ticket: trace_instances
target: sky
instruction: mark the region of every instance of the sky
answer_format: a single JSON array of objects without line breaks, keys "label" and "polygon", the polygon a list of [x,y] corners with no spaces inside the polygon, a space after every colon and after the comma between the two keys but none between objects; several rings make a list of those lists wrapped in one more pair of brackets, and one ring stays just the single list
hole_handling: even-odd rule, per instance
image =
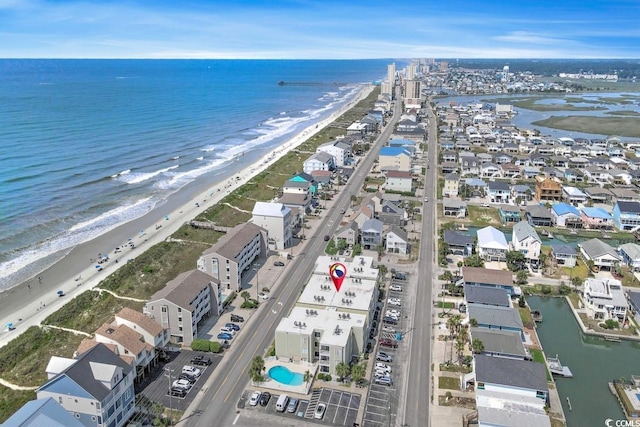
[{"label": "sky", "polygon": [[640,0],[436,0],[368,0],[235,0],[0,0],[0,58],[111,58],[282,59],[445,58],[640,58]]}]

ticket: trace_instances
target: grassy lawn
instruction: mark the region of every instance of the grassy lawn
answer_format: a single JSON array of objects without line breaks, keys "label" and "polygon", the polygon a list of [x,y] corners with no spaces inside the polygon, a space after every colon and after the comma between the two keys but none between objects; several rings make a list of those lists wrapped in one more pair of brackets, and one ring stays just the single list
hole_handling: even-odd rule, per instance
[{"label": "grassy lawn", "polygon": [[37,399],[35,391],[15,391],[0,385],[0,423],[4,422],[15,412],[28,401]]},{"label": "grassy lawn", "polygon": [[583,323],[587,328],[591,329],[596,332],[607,334],[616,335],[626,335],[630,336],[635,335],[635,331],[633,328],[627,329],[617,329],[611,330],[603,328],[598,325],[603,322],[589,318],[585,313],[578,313]]},{"label": "grassy lawn", "polygon": [[438,301],[436,305],[437,308],[451,309],[455,308],[455,304],[452,302],[446,302]]},{"label": "grassy lawn", "polygon": [[570,131],[615,135],[630,137],[640,137],[640,118],[634,117],[619,117],[615,116],[611,117],[581,116],[553,116],[546,119],[532,122],[532,126],[541,126]]},{"label": "grassy lawn", "polygon": [[522,321],[524,326],[528,328],[533,328],[535,325],[529,307],[518,307],[518,310]]},{"label": "grassy lawn", "polygon": [[499,214],[497,209],[493,208],[482,207],[469,205],[467,206],[468,216],[473,226],[483,227],[491,225],[496,226],[500,226],[501,224]]},{"label": "grassy lawn", "polygon": [[533,359],[533,361],[545,365],[545,369],[547,378],[547,382],[552,380],[551,375],[546,366],[546,364],[543,351],[539,349],[530,349]]},{"label": "grassy lawn", "polygon": [[131,308],[137,311],[142,311],[143,303],[115,298],[115,297],[105,292],[101,293],[95,291],[89,290],[77,296],[61,308],[46,318],[43,323],[81,331],[91,334],[99,327],[106,322],[110,321],[115,314],[125,307]]},{"label": "grassy lawn", "polygon": [[68,332],[52,329],[48,329],[32,326],[22,334],[11,341],[2,348],[2,357],[0,357],[0,377],[15,384],[23,386],[39,386],[48,379],[45,370],[51,356],[57,356],[71,358],[81,341],[84,337],[74,335]]},{"label": "grassy lawn", "polygon": [[573,307],[573,308],[578,309],[580,305],[580,297],[577,293],[573,292],[568,295],[568,297]]},{"label": "grassy lawn", "polygon": [[[201,243],[162,242],[150,248],[103,281],[99,283],[98,287],[110,290],[121,296],[125,296],[140,299],[148,299],[156,292],[181,273],[195,269],[197,260],[202,254],[204,250],[208,249],[211,245],[205,242]],[[191,229],[189,237],[204,235],[203,230],[197,229]],[[216,232],[208,230],[211,235]]]},{"label": "grassy lawn", "polygon": [[448,377],[440,376],[438,380],[438,385],[440,389],[460,390],[460,382],[459,378],[455,377]]}]

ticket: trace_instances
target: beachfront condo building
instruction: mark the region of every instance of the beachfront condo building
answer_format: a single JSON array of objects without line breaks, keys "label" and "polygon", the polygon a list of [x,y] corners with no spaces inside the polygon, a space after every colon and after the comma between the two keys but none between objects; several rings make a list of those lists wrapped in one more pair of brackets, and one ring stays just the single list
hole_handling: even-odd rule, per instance
[{"label": "beachfront condo building", "polygon": [[314,171],[321,170],[327,171],[331,171],[335,170],[336,166],[336,160],[334,156],[328,153],[320,151],[315,153],[308,158],[303,162],[303,172],[310,174]]},{"label": "beachfront condo building", "polygon": [[210,248],[206,250],[197,262],[197,268],[211,276],[218,281],[222,287],[238,292],[242,290],[244,275],[250,272],[253,263],[267,254],[267,243],[269,239],[268,231],[252,223],[242,223],[231,229]]},{"label": "beachfront condo building", "polygon": [[161,327],[169,330],[171,342],[179,344],[190,345],[193,340],[198,337],[199,327],[202,322],[211,315],[218,316],[222,310],[221,302],[222,298],[220,282],[208,274],[199,270],[192,270],[180,274],[174,279],[167,283],[165,287],[153,295],[143,308],[143,313],[157,322]]},{"label": "beachfront condo building", "polygon": [[387,69],[387,81],[391,82],[393,84],[394,81],[395,83],[396,77],[396,67],[395,63],[390,63],[392,64],[388,64]]},{"label": "beachfront condo building", "polygon": [[126,425],[135,410],[134,375],[134,369],[127,363],[103,344],[98,344],[74,359],[55,357],[51,359],[47,367],[48,381],[36,390],[37,399],[52,398],[76,419],[87,427],[98,427],[102,426],[119,427]]},{"label": "beachfront condo building", "polygon": [[[336,375],[335,368],[341,362],[348,364],[361,353],[366,350],[369,329],[374,316],[378,294],[378,269],[373,267],[373,257],[357,256],[351,261],[338,257],[322,256],[317,259],[314,270],[290,315],[282,319],[275,332],[276,356],[296,362],[318,363],[320,372]],[[329,274],[330,265],[341,262],[346,268],[346,276],[339,291],[336,290]]]},{"label": "beachfront condo building", "polygon": [[404,101],[405,109],[416,108],[421,108],[421,96],[422,84],[420,80],[406,80],[405,82]]},{"label": "beachfront condo building", "polygon": [[293,217],[292,210],[288,207],[281,203],[269,202],[258,202],[254,206],[252,213],[252,223],[266,230],[268,234],[268,245],[270,249],[276,250],[280,250],[291,247],[292,239]]},{"label": "beachfront condo building", "polygon": [[323,144],[318,147],[316,152],[323,152],[327,153],[331,155],[335,158],[335,162],[336,166],[341,167],[349,165],[351,163],[352,153],[352,149],[351,144],[345,142],[340,140],[336,140]]}]

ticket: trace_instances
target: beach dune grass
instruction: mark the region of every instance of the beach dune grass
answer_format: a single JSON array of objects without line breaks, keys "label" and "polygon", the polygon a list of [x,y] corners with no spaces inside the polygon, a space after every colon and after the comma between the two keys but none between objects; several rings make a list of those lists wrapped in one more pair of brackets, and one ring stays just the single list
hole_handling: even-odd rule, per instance
[{"label": "beach dune grass", "polygon": [[0,423],[4,422],[19,408],[29,401],[37,399],[35,391],[31,391],[13,390],[0,385]]},{"label": "beach dune grass", "polygon": [[143,303],[134,301],[117,298],[110,294],[105,292],[101,293],[95,290],[88,290],[74,298],[58,310],[46,318],[43,323],[45,325],[57,326],[92,334],[103,324],[112,320],[114,315],[124,307],[128,307],[138,311],[142,311]]},{"label": "beach dune grass", "polygon": [[21,386],[40,386],[47,380],[46,367],[52,356],[66,357],[71,358],[84,337],[60,330],[33,326],[2,348],[2,357],[0,357],[0,377],[14,384]]},{"label": "beach dune grass", "polygon": [[532,122],[532,126],[540,126],[571,131],[608,135],[616,135],[628,137],[640,137],[640,118],[634,117],[604,117],[582,116],[553,116],[546,119]]},{"label": "beach dune grass", "polygon": [[[98,288],[107,289],[120,296],[142,299],[148,299],[179,274],[196,268],[197,260],[210,245],[208,240],[214,240],[214,235],[219,237],[222,233],[207,230],[212,237],[201,242],[190,239],[186,242],[164,242],[154,245],[98,284]],[[206,235],[204,230],[193,229],[191,237],[195,238]]]}]

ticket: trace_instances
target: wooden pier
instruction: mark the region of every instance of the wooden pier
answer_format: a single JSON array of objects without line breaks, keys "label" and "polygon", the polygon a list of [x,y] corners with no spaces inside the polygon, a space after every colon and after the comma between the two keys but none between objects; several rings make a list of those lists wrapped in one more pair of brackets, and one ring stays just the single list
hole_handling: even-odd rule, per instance
[{"label": "wooden pier", "polygon": [[568,378],[572,378],[573,376],[572,372],[567,366],[563,366],[559,360],[557,354],[555,358],[551,357],[547,358],[547,362],[549,370],[552,374],[559,375]]}]

